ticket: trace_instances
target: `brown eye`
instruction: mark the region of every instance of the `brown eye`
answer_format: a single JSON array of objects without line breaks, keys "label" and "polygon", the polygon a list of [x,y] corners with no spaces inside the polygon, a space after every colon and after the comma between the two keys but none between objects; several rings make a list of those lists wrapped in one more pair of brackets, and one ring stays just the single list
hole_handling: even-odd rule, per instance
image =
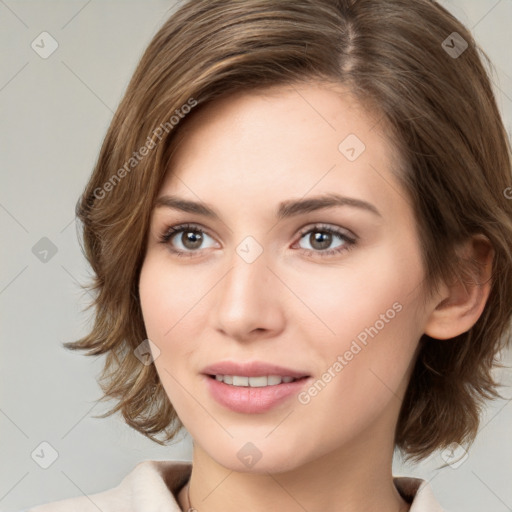
[{"label": "brown eye", "polygon": [[209,238],[213,240],[204,230],[197,226],[193,225],[181,225],[179,226],[174,226],[167,229],[164,234],[160,236],[160,242],[166,244],[172,252],[180,256],[193,256],[201,251],[199,249],[208,248],[203,246],[205,239]]},{"label": "brown eye", "polygon": [[[314,226],[314,227],[302,232],[300,240],[306,240],[310,247],[308,248],[303,248],[307,253],[316,255],[325,256],[336,254],[350,249],[356,244],[357,238],[349,236],[349,235],[339,229],[326,226]],[[337,239],[341,241],[333,247],[331,246]]]},{"label": "brown eye", "polygon": [[203,241],[203,234],[197,231],[187,230],[182,232],[180,240],[184,247],[191,250],[198,249]]},{"label": "brown eye", "polygon": [[317,231],[311,233],[308,240],[311,246],[315,249],[319,250],[323,250],[328,249],[332,242],[332,234],[325,232],[321,232]]}]

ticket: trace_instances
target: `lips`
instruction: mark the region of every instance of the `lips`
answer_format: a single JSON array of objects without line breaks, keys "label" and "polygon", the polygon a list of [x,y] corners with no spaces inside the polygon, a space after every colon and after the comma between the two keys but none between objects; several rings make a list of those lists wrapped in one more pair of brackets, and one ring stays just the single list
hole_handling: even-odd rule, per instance
[{"label": "lips", "polygon": [[[234,412],[245,414],[264,413],[290,400],[293,396],[298,394],[311,380],[308,372],[259,361],[254,361],[243,363],[239,363],[232,361],[225,361],[206,366],[202,371],[204,383],[210,395],[217,403]],[[259,382],[255,377],[267,377],[271,380],[264,386],[252,387],[253,382],[245,386],[245,379]],[[227,379],[231,383],[223,382]]]},{"label": "lips", "polygon": [[239,363],[231,361],[225,361],[216,363],[203,368],[202,373],[209,376],[222,375],[253,377],[274,375],[284,377],[291,377],[295,379],[299,379],[310,376],[307,372],[260,361],[255,361],[243,363]]}]

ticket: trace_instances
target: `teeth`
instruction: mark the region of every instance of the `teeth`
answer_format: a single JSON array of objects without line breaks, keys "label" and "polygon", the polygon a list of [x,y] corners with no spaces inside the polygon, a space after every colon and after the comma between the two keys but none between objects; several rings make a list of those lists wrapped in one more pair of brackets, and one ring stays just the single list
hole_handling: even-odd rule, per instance
[{"label": "teeth", "polygon": [[279,376],[269,376],[267,377],[268,385],[276,385],[281,383],[282,382],[282,378]]},{"label": "teeth", "polygon": [[249,377],[245,376],[233,376],[232,383],[235,386],[248,386],[249,384]]},{"label": "teeth", "polygon": [[215,375],[216,380],[230,385],[242,387],[262,387],[281,384],[282,383],[288,383],[296,380],[295,378],[288,376],[283,377],[274,375],[250,377],[245,376],[223,375]]},{"label": "teeth", "polygon": [[258,376],[256,377],[247,377],[247,384],[245,385],[249,385],[251,387],[264,387],[270,384],[268,381],[268,377],[264,376]]}]

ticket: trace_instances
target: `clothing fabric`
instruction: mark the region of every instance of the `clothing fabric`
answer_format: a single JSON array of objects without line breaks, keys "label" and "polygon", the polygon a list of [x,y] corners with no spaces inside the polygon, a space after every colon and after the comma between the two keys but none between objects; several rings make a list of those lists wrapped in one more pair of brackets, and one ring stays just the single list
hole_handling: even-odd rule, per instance
[{"label": "clothing fabric", "polygon": [[[132,471],[126,475],[119,485],[111,489],[90,495],[71,498],[35,506],[25,512],[96,512],[100,511],[105,512],[182,512],[176,498],[179,491],[187,482],[191,473],[192,465],[191,461],[167,461],[148,460],[138,463]],[[403,476],[393,476],[395,486],[407,502],[411,503],[410,512],[446,512],[437,501],[428,482],[422,479]]]}]

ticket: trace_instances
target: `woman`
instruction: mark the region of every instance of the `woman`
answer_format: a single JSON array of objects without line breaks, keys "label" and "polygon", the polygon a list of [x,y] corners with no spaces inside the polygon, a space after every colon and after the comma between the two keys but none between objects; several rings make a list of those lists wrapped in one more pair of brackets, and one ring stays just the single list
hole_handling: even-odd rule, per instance
[{"label": "woman", "polygon": [[510,145],[472,34],[444,9],[430,0],[193,1],[183,4],[154,37],[137,68],[105,138],[95,170],[76,208],[83,225],[85,253],[95,273],[96,315],[92,333],[66,347],[107,355],[102,382],[104,397],[119,400],[108,415],[120,410],[129,425],[160,444],[172,440],[184,425],[194,440],[193,462],[143,461],[114,490],[34,507],[32,511],[252,510],[442,511],[426,480],[391,475],[393,450],[416,462],[441,449],[461,451],[476,437],[482,401],[499,396],[491,373],[497,353],[508,344],[512,301],[512,221]]}]

